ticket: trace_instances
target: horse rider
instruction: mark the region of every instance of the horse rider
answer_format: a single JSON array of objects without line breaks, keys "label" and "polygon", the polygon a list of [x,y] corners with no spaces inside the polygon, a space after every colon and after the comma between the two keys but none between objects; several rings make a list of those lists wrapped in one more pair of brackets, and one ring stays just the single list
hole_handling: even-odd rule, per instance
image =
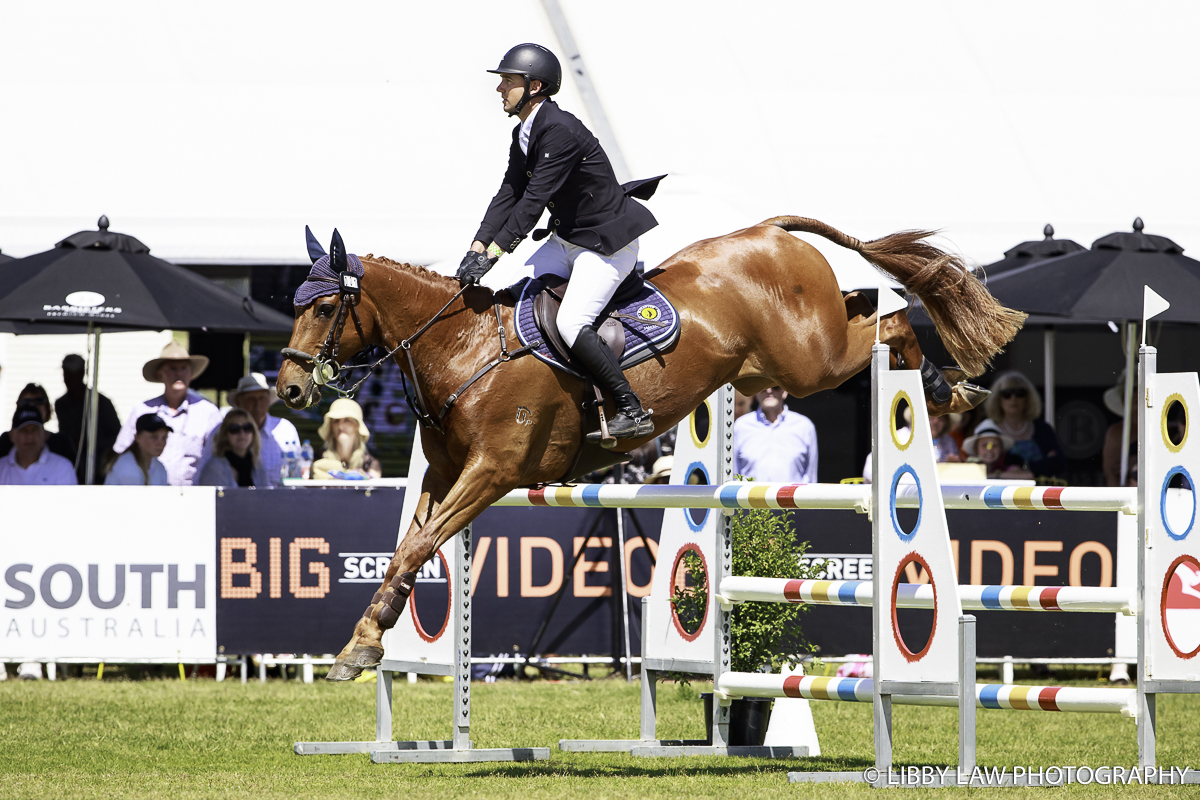
[{"label": "horse rider", "polygon": [[493,73],[501,76],[498,88],[505,112],[521,121],[513,130],[508,166],[499,191],[493,198],[456,276],[462,285],[477,282],[503,254],[512,252],[534,227],[545,209],[550,211],[549,228],[533,232],[534,241],[550,237],[529,259],[535,278],[551,274],[570,280],[556,321],[559,332],[572,354],[614,398],[617,413],[608,423],[609,434],[616,439],[639,438],[653,433],[653,425],[622,371],[617,358],[598,336],[594,324],[621,284],[636,267],[640,235],[658,225],[649,209],[631,198],[649,199],[661,177],[620,185],[600,143],[578,118],[563,110],[550,98],[559,90],[563,74],[557,57],[543,46],[527,43],[508,50]]}]

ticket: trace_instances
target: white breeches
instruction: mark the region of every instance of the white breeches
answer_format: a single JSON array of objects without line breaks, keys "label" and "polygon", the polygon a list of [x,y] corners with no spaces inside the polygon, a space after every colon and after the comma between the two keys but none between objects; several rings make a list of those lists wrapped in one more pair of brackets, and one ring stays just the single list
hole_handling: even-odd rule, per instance
[{"label": "white breeches", "polygon": [[593,324],[610,300],[621,283],[636,267],[638,251],[638,239],[611,256],[605,256],[562,240],[556,235],[552,235],[527,261],[527,265],[533,267],[533,277],[539,278],[547,274],[553,274],[570,280],[557,320],[559,333],[568,347],[573,347],[579,332],[586,326]]}]

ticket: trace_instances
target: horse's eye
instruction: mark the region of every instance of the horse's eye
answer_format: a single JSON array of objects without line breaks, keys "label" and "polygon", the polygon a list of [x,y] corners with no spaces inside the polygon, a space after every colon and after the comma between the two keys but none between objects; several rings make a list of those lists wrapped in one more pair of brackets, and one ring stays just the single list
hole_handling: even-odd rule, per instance
[{"label": "horse's eye", "polygon": [[317,308],[317,314],[322,317],[329,318],[333,316],[335,309],[334,304],[323,304]]}]

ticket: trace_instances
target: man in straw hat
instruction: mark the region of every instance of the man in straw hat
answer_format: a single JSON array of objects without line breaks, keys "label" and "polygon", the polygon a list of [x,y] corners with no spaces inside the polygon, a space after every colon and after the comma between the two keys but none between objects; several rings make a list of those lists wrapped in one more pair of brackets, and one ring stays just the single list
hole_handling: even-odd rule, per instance
[{"label": "man in straw hat", "polygon": [[177,486],[192,485],[207,433],[220,423],[222,416],[215,405],[190,389],[190,382],[207,368],[210,360],[204,356],[190,356],[184,347],[172,341],[162,351],[159,357],[145,363],[142,374],[145,380],[152,383],[162,382],[164,389],[162,394],[133,407],[112,449],[119,453],[124,452],[134,440],[137,419],[144,414],[156,414],[172,429],[166,447],[159,459],[167,471],[169,484]]},{"label": "man in straw hat", "polygon": [[[300,456],[301,446],[298,432],[293,423],[288,420],[272,416],[268,412],[269,407],[280,398],[271,389],[262,373],[255,372],[240,378],[234,390],[228,394],[227,398],[231,408],[238,408],[247,411],[260,429],[261,450],[260,457],[268,477],[273,485],[281,485],[283,460],[290,452],[293,458]],[[212,456],[213,438],[220,423],[219,421],[208,434],[198,471],[203,465]],[[224,407],[221,411],[222,419],[229,409]]]}]

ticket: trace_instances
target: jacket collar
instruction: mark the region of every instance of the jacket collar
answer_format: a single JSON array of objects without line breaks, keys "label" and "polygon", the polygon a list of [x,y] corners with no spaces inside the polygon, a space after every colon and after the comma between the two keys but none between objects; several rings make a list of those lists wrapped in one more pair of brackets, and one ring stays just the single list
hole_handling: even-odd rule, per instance
[{"label": "jacket collar", "polygon": [[[526,162],[528,163],[535,149],[534,144],[538,136],[547,123],[547,118],[551,116],[559,109],[553,100],[548,98],[540,104],[537,112],[534,116],[530,130],[529,143],[529,150],[526,156]],[[515,135],[519,136],[520,125],[518,126]]]}]

